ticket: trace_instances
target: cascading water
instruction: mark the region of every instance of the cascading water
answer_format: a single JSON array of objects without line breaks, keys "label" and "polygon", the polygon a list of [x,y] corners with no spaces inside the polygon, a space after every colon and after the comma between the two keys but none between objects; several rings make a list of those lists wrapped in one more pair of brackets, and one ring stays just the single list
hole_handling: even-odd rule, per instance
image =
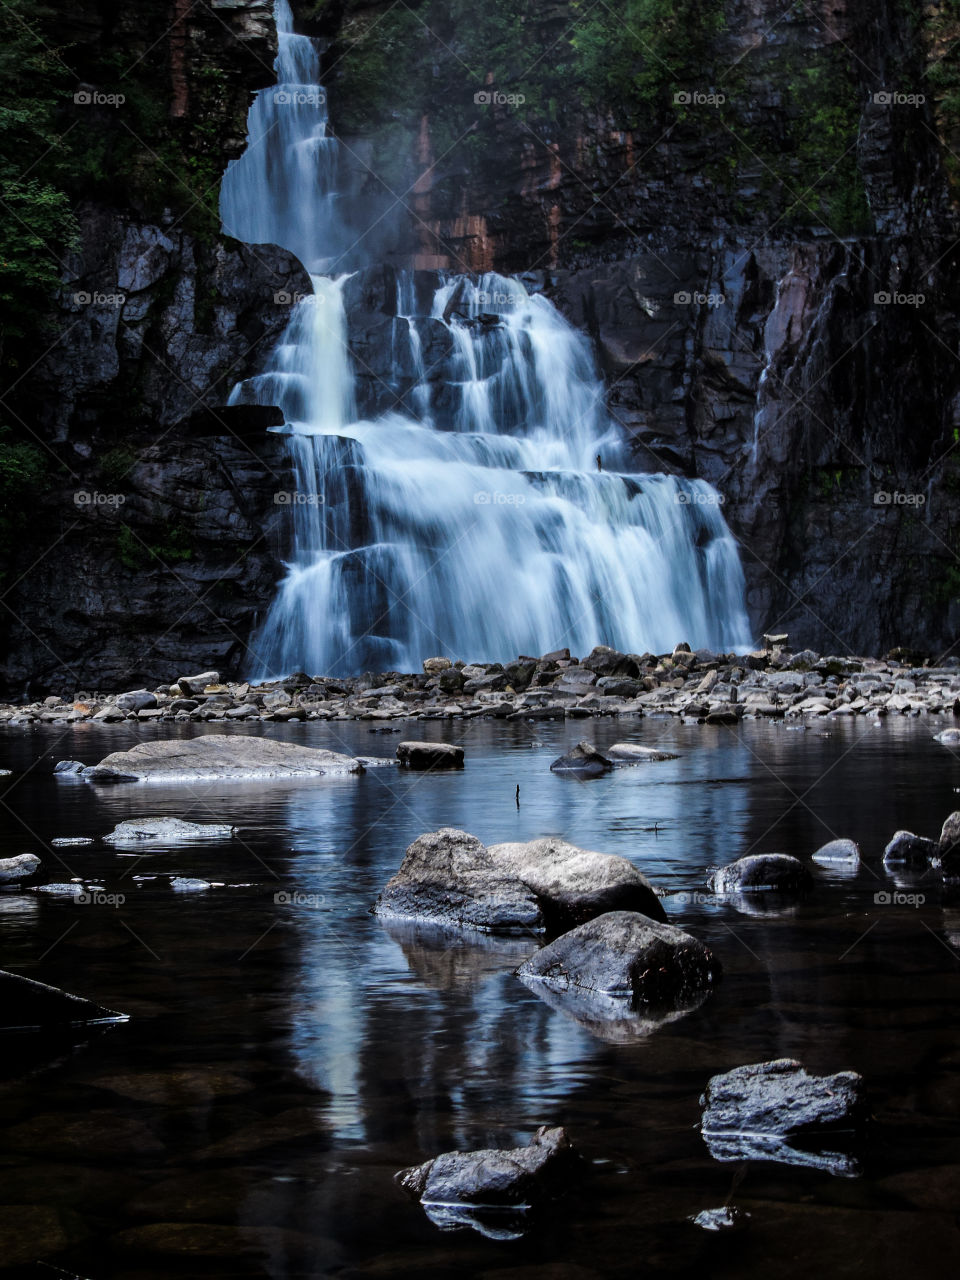
[{"label": "cascading water", "polygon": [[[334,675],[369,669],[415,670],[432,653],[471,659],[502,659],[568,646],[580,653],[601,642],[632,651],[665,651],[681,639],[725,651],[749,645],[741,567],[714,492],[705,482],[630,473],[620,437],[606,413],[588,342],[545,298],[502,276],[450,277],[435,292],[430,315],[417,314],[412,276],[400,276],[393,334],[395,367],[416,371],[403,403],[417,414],[389,412],[372,421],[356,421],[342,277],[327,276],[350,242],[336,203],[337,142],[327,136],[325,100],[312,41],[294,34],[288,0],[277,0],[279,86],[259,93],[250,113],[248,150],[226,173],[220,202],[225,229],[242,240],[279,243],[299,256],[311,273],[315,295],[299,303],[265,373],[236,387],[231,401],[276,404],[283,410],[298,490],[292,494],[293,550],[287,573],[255,644],[261,677],[298,669]],[[424,330],[445,330],[447,407],[436,408],[423,362]]]}]

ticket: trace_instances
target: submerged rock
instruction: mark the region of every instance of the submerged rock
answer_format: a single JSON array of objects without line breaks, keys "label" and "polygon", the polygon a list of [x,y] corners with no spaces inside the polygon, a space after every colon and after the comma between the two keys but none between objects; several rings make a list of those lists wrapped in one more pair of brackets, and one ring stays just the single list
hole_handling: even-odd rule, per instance
[{"label": "submerged rock", "polygon": [[51,839],[50,843],[52,847],[84,846],[95,843],[92,837],[59,837]]},{"label": "submerged rock", "polygon": [[103,837],[105,843],[117,845],[173,844],[187,843],[200,841],[229,839],[235,834],[236,828],[223,824],[199,824],[172,817],[146,817],[148,818],[126,820],[118,824],[111,833]]},{"label": "submerged rock", "polygon": [[614,767],[614,763],[588,741],[581,741],[568,753],[554,760],[550,767],[552,772],[571,774],[581,778],[587,778],[600,776]]},{"label": "submerged rock", "polygon": [[102,1007],[87,999],[16,974],[0,971],[0,1032],[23,1031],[63,1031],[79,1027],[116,1024],[128,1021],[128,1016]]},{"label": "submerged rock", "polygon": [[[571,993],[579,999],[587,992],[622,1002],[623,1010],[672,1005],[697,996],[708,989],[721,975],[721,965],[709,948],[685,931],[634,912],[613,910],[571,930],[537,952],[516,971],[526,983],[543,983],[555,993]],[[610,1007],[602,1000],[597,1006],[601,1020]]]},{"label": "submerged rock", "polygon": [[605,757],[617,764],[637,764],[670,760],[679,758],[676,754],[631,743],[617,743],[606,750]]},{"label": "submerged rock", "polygon": [[747,1227],[751,1215],[735,1206],[726,1205],[718,1208],[703,1210],[689,1220],[696,1226],[704,1230],[712,1232],[723,1232],[742,1231]]},{"label": "submerged rock", "polygon": [[111,753],[97,765],[83,770],[83,776],[92,782],[149,781],[180,783],[211,779],[258,779],[360,773],[364,768],[356,758],[323,749],[306,747],[269,738],[235,735],[205,735],[197,738],[142,742],[127,751]]},{"label": "submerged rock", "polygon": [[37,855],[30,853],[24,853],[8,858],[0,858],[0,885],[15,884],[30,878],[38,871],[41,865],[41,860]]},{"label": "submerged rock", "polygon": [[[713,1157],[722,1161],[763,1160],[814,1167],[843,1176],[853,1176],[859,1171],[856,1161],[844,1153],[818,1151],[809,1147],[809,1140],[831,1134],[856,1132],[866,1119],[867,1109],[863,1078],[856,1072],[848,1071],[821,1077],[808,1075],[801,1063],[790,1058],[743,1066],[711,1078],[700,1100],[702,1110],[701,1133]],[[790,1145],[801,1138],[808,1144],[801,1147]]]},{"label": "submerged rock", "polygon": [[403,765],[416,769],[462,768],[464,764],[464,751],[462,747],[446,743],[422,741],[403,741],[398,744],[396,751],[397,760]]},{"label": "submerged rock", "polygon": [[401,1187],[420,1202],[431,1221],[443,1230],[471,1228],[490,1238],[518,1238],[525,1229],[527,1216],[536,1203],[557,1192],[575,1168],[576,1155],[564,1128],[540,1127],[527,1147],[444,1153],[420,1165],[402,1170],[395,1176]]},{"label": "submerged rock", "polygon": [[646,912],[660,920],[666,916],[651,883],[626,859],[585,850],[554,838],[486,847],[478,838],[457,829],[445,828],[422,836],[408,847],[401,867],[384,889],[374,907],[375,913],[386,918],[430,921],[443,925],[493,931],[561,929],[619,906]]},{"label": "submerged rock", "polygon": [[860,849],[857,843],[850,839],[840,838],[829,842],[817,850],[812,856],[813,861],[825,865],[839,864],[845,866],[858,866],[861,859]]},{"label": "submerged rock", "polygon": [[713,872],[708,882],[716,894],[734,894],[764,892],[795,893],[809,890],[813,884],[812,876],[799,860],[789,855],[776,854],[748,855]]}]

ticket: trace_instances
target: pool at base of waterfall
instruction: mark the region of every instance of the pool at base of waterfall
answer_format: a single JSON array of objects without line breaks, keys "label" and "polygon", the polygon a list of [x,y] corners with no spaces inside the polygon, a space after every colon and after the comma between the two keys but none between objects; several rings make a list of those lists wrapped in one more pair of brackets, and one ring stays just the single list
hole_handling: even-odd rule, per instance
[{"label": "pool at base of waterfall", "polygon": [[[484,720],[417,724],[416,736],[463,746],[465,768],[437,773],[374,768],[361,775],[267,783],[93,787],[54,778],[53,761],[68,756],[88,764],[158,733],[144,724],[0,730],[0,765],[10,769],[0,858],[34,850],[44,861],[36,886],[0,890],[0,967],[63,988],[131,1018],[70,1045],[4,1040],[0,1105],[0,1276],[36,1276],[39,1258],[90,1280],[346,1277],[536,1277],[735,1276],[739,1280],[807,1280],[812,1268],[832,1277],[938,1274],[956,1254],[960,1075],[960,903],[929,868],[883,867],[882,851],[898,828],[934,838],[957,801],[957,763],[921,720],[890,718],[878,725],[843,719],[804,727],[751,721],[732,729],[659,720],[511,723]],[[703,1001],[621,1040],[538,995],[514,971],[544,940],[536,935],[435,934],[377,918],[369,910],[415,838],[449,825],[491,844],[550,835],[630,860],[662,892],[667,919],[710,947],[724,974]],[[699,1134],[700,1097],[710,1077],[738,1066],[787,1057],[817,1076],[852,1069],[865,1077],[872,1120],[855,1149],[859,1176],[837,1176],[813,1163],[717,1160]],[[563,1126],[583,1160],[515,1239],[491,1239],[470,1228],[444,1232],[394,1181],[394,1174],[444,1152],[525,1146],[540,1126]],[[752,852],[790,853],[812,872],[813,889],[791,901],[717,899],[706,884],[709,870]],[[149,815],[236,826],[234,838],[131,850],[102,841],[120,821]],[[584,736],[601,749],[624,739],[674,757],[585,780],[550,772],[550,763]],[[360,723],[270,725],[270,737],[355,755],[393,756],[396,740]],[[836,836],[858,841],[861,866],[814,864],[811,854]],[[730,1203],[743,1231],[702,1231],[690,1219]],[[50,847],[61,838],[93,838],[90,845]],[[81,895],[41,888],[85,884]]]}]

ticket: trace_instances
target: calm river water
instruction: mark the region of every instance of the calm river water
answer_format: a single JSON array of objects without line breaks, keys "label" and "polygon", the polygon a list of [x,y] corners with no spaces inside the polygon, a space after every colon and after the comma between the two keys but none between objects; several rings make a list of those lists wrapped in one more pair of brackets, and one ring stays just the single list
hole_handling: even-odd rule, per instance
[{"label": "calm river water", "polygon": [[[782,1278],[940,1275],[960,1257],[960,901],[951,906],[933,874],[899,888],[920,905],[876,900],[894,890],[879,857],[896,828],[933,836],[960,799],[960,760],[931,740],[937,720],[709,728],[648,719],[629,723],[421,723],[403,733],[463,743],[468,761],[463,772],[422,774],[386,770],[302,783],[92,787],[51,777],[56,759],[95,760],[172,727],[82,727],[0,731],[2,822],[0,856],[36,850],[49,880],[93,879],[123,902],[83,906],[63,897],[7,891],[0,898],[0,966],[72,990],[132,1017],[54,1061],[0,1062],[0,1276],[56,1275],[29,1265],[40,1257],[90,1280],[213,1277],[487,1277],[508,1280],[697,1275]],[[556,833],[586,847],[629,857],[669,894],[665,909],[720,954],[726,976],[704,1005],[632,1044],[607,1043],[539,999],[512,975],[536,941],[436,940],[379,923],[368,910],[415,836],[441,826],[460,826],[489,843]],[[813,1072],[855,1068],[867,1077],[874,1114],[858,1179],[772,1164],[728,1165],[712,1160],[698,1132],[698,1098],[711,1074],[776,1056],[796,1056]],[[519,1241],[491,1241],[472,1232],[440,1233],[392,1181],[396,1170],[448,1149],[524,1144],[540,1124],[564,1124],[590,1164],[585,1178]],[[804,857],[836,835],[859,840],[867,862],[853,879],[817,868],[815,892],[791,912],[751,915],[709,899],[705,870],[749,852],[781,851]],[[155,813],[237,824],[238,840],[125,856],[98,840],[120,820]],[[549,762],[579,738],[666,746],[680,757],[583,783],[550,774]],[[399,737],[360,723],[264,726],[272,737],[365,754],[392,756]],[[748,1232],[716,1237],[691,1226],[689,1216],[731,1200],[752,1214]],[[202,894],[172,892],[163,877],[173,873],[225,883]],[[54,836],[97,836],[91,846],[50,849]]]}]

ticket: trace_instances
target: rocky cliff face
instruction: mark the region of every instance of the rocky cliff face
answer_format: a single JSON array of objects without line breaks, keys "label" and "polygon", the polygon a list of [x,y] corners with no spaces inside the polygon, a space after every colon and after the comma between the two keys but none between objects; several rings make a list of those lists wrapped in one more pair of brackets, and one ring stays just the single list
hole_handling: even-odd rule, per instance
[{"label": "rocky cliff face", "polygon": [[[954,643],[960,621],[959,384],[952,52],[960,23],[954,4],[824,0],[787,7],[768,0],[658,6],[657,0],[628,0],[630,26],[656,53],[628,83],[616,79],[627,28],[590,26],[572,3],[489,5],[478,18],[432,0],[398,7],[304,0],[294,5],[302,27],[326,38],[332,118],[352,157],[352,207],[384,217],[375,247],[387,263],[350,282],[351,329],[364,412],[381,410],[406,389],[389,368],[394,266],[418,267],[425,288],[439,269],[523,272],[593,337],[611,404],[643,467],[703,476],[716,486],[743,551],[753,625],[827,652],[880,651],[899,641],[940,653]],[[82,240],[66,265],[55,346],[23,374],[12,402],[56,460],[51,492],[41,500],[6,587],[7,683],[36,689],[167,679],[177,664],[243,669],[256,616],[270,600],[284,548],[274,495],[287,482],[263,417],[223,409],[232,383],[257,371],[289,312],[274,296],[308,289],[299,267],[281,252],[223,241],[139,188],[90,200],[81,210]],[[219,165],[240,150],[248,93],[270,81],[273,37],[269,3],[217,1],[193,8],[160,5],[174,22],[152,55],[175,131],[215,114]],[[80,4],[71,31],[81,50],[120,40],[104,4]]]}]

